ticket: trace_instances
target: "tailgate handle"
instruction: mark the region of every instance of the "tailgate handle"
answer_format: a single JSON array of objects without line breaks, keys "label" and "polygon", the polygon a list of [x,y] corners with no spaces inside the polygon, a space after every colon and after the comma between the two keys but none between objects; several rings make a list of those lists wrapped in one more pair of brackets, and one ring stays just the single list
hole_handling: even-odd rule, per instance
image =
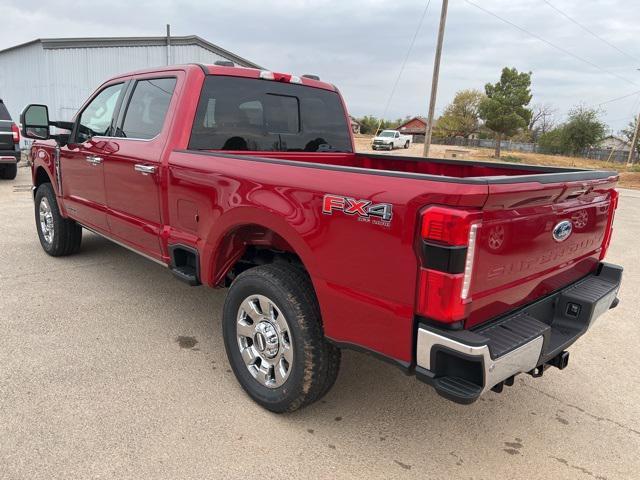
[{"label": "tailgate handle", "polygon": [[582,189],[574,191],[567,195],[566,199],[569,199],[576,198],[580,196],[591,192],[594,189],[591,187],[583,187]]}]

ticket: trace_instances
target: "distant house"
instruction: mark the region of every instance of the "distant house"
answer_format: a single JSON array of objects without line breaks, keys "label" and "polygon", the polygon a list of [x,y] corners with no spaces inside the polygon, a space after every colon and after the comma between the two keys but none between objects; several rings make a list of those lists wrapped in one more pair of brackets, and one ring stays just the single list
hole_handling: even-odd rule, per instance
[{"label": "distant house", "polygon": [[424,117],[418,116],[412,118],[399,125],[397,128],[402,134],[407,135],[412,135],[414,143],[423,143],[425,136],[427,121]]},{"label": "distant house", "polygon": [[350,115],[350,117],[349,115],[352,132],[355,134],[360,134],[361,132],[361,124],[357,119]]},{"label": "distant house", "polygon": [[619,137],[613,135],[609,135],[609,136],[602,140],[598,146],[602,149],[620,151],[630,151],[630,142],[627,141]]}]

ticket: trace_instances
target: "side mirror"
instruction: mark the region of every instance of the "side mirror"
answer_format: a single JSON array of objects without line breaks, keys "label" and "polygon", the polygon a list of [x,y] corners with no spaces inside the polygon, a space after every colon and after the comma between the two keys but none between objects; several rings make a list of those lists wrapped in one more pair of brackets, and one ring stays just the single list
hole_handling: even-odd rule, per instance
[{"label": "side mirror", "polygon": [[20,116],[22,135],[27,138],[42,140],[50,139],[50,124],[47,105],[29,104],[22,112]]}]

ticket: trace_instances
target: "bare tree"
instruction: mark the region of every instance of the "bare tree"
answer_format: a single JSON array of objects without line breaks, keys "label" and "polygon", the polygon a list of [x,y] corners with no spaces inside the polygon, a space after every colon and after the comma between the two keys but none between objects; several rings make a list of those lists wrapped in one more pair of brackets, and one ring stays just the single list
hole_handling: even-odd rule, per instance
[{"label": "bare tree", "polygon": [[552,105],[548,104],[535,104],[532,110],[532,116],[528,127],[534,141],[536,141],[542,135],[553,129],[555,125],[555,121],[554,117],[557,110]]}]

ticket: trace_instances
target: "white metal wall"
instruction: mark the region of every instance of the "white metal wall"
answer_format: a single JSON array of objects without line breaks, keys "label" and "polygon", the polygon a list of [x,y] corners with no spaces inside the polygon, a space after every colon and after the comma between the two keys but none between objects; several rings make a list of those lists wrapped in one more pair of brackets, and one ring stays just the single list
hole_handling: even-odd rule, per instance
[{"label": "white metal wall", "polygon": [[[48,105],[51,120],[70,120],[85,100],[102,82],[115,75],[141,69],[166,65],[166,46],[144,46],[46,49],[39,42],[0,53],[0,95],[16,123],[22,110],[28,103],[42,103]],[[172,45],[171,50],[171,64],[198,63],[212,64],[224,58],[196,45]]]}]

